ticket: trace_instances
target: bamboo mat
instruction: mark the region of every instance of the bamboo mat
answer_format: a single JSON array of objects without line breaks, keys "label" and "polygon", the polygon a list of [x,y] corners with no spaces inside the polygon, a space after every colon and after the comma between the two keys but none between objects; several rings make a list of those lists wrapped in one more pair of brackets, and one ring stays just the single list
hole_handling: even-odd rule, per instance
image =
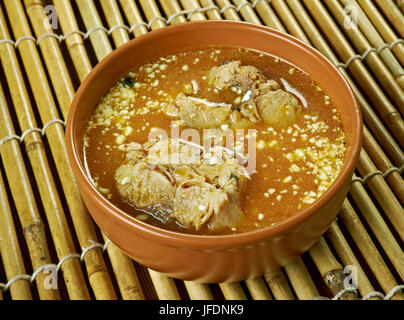
[{"label": "bamboo mat", "polygon": [[[0,299],[229,299],[403,299],[404,267],[403,241],[404,237],[404,184],[402,175],[404,168],[404,39],[404,2],[400,0],[236,0],[136,0],[5,0],[0,3],[0,148],[1,159],[0,196]],[[238,283],[212,284],[208,285],[172,279],[145,268],[127,257],[104,236],[92,221],[80,197],[66,154],[64,139],[64,126],[70,103],[78,86],[95,64],[113,50],[133,38],[168,25],[206,19],[228,19],[263,24],[290,34],[313,46],[331,60],[345,75],[353,87],[361,107],[365,124],[363,147],[349,194],[336,219],[321,240],[299,258],[282,268],[258,278]],[[357,290],[346,285],[350,277],[357,280]]]}]

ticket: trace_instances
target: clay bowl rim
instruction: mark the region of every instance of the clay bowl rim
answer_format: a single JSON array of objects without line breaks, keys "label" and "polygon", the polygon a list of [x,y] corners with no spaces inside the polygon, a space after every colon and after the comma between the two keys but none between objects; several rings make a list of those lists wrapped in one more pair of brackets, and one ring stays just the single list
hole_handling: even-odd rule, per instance
[{"label": "clay bowl rim", "polygon": [[[284,235],[287,231],[299,226],[302,222],[311,216],[331,198],[336,194],[345,181],[351,177],[353,171],[360,152],[362,143],[363,127],[361,111],[352,89],[345,77],[327,58],[315,49],[298,39],[265,26],[261,26],[246,22],[224,21],[206,21],[190,22],[162,28],[148,33],[132,40],[115,50],[96,65],[79,87],[70,108],[66,124],[66,138],[68,155],[77,181],[89,196],[103,208],[103,214],[109,214],[122,226],[133,232],[137,232],[141,237],[160,242],[161,244],[179,248],[220,251],[221,249],[242,247],[274,237]],[[309,54],[326,63],[334,75],[333,81],[343,81],[346,89],[349,94],[356,116],[352,143],[346,155],[346,159],[339,175],[321,197],[295,215],[274,225],[243,233],[223,235],[202,235],[183,233],[168,230],[150,225],[135,218],[116,206],[102,195],[95,187],[87,175],[85,168],[81,163],[80,153],[74,132],[77,125],[75,120],[80,110],[80,103],[87,90],[88,86],[99,76],[112,60],[119,59],[120,55],[132,50],[132,47],[141,47],[144,41],[156,41],[168,33],[173,33],[192,28],[197,32],[202,28],[219,28],[224,26],[234,28],[234,32],[239,28],[246,28],[253,32],[265,32],[281,38],[293,47],[300,50],[302,54]]]}]

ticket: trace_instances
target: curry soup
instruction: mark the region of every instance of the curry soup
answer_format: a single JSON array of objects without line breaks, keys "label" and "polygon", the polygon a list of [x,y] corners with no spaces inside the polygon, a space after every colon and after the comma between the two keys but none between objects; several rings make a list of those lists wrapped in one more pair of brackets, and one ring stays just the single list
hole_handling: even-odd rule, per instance
[{"label": "curry soup", "polygon": [[[174,53],[134,68],[117,83],[101,100],[88,122],[84,145],[87,170],[97,188],[113,203],[126,212],[141,220],[162,228],[181,232],[203,234],[226,234],[246,232],[278,223],[294,215],[320,197],[335,179],[343,166],[345,155],[345,136],[338,110],[328,95],[309,75],[293,65],[277,57],[247,49],[210,47]],[[203,160],[205,155],[194,141],[188,146],[189,138],[173,139],[172,134],[182,135],[186,129],[195,129],[201,136],[212,135],[222,137],[227,131],[241,138],[234,143],[233,154],[247,156],[254,151],[256,155],[247,162],[255,161],[253,170],[246,170],[247,163],[228,156],[222,165],[212,160],[194,165],[184,162],[168,165],[161,162],[150,164],[152,156],[162,157],[162,150],[168,150],[175,145]],[[157,135],[150,141],[152,132],[167,132],[167,136]],[[214,177],[208,172],[216,169]]]}]

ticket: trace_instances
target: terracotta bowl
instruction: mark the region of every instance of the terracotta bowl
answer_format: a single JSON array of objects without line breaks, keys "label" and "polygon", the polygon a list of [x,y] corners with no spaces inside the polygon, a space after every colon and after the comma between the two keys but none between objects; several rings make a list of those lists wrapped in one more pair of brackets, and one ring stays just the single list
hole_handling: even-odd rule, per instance
[{"label": "terracotta bowl", "polygon": [[[216,282],[238,281],[257,276],[286,264],[311,247],[323,234],[335,218],[349,188],[356,161],[360,152],[362,135],[362,122],[360,110],[350,86],[340,72],[324,57],[318,52],[297,39],[266,27],[245,23],[225,21],[205,21],[188,23],[164,28],[144,35],[119,48],[97,65],[82,84],[75,97],[71,107],[67,123],[66,135],[68,155],[84,201],[93,219],[109,239],[136,261],[152,269],[175,278],[209,283]],[[234,46],[254,49],[281,57],[294,64],[310,74],[329,94],[339,109],[345,130],[348,150],[345,165],[336,180],[318,200],[291,218],[274,226],[236,235],[212,236],[191,235],[173,232],[158,228],[137,220],[117,207],[98,192],[86,174],[83,156],[83,137],[87,121],[100,99],[114,83],[131,68],[181,48],[212,46]]]}]

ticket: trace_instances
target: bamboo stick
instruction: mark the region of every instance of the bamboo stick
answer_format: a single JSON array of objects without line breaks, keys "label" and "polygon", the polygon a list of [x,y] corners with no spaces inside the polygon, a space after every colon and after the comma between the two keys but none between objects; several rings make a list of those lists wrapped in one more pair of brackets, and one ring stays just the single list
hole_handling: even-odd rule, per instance
[{"label": "bamboo stick", "polygon": [[312,45],[328,58],[332,63],[337,64],[338,60],[331,48],[329,47],[328,43],[318,29],[307,12],[300,0],[286,0],[287,4],[288,4],[300,25],[303,30],[308,37]]},{"label": "bamboo stick", "polygon": [[[101,20],[97,13],[93,0],[76,0],[79,10],[86,27],[87,31],[95,30],[95,28],[103,26]],[[112,51],[112,47],[104,30],[97,30],[90,33],[90,40],[96,54],[98,61],[100,61]]]},{"label": "bamboo stick", "polygon": [[[291,281],[293,280],[294,284],[294,288],[299,298],[304,299],[309,299],[318,296],[318,292],[308,273],[306,268],[303,262],[297,259],[284,268],[285,269]],[[288,20],[288,25],[290,29],[294,30],[294,34],[301,37],[303,41],[309,42],[308,40],[297,24],[297,22],[292,17],[290,12],[286,11],[287,7],[286,7],[280,2],[276,2],[272,1],[273,5],[276,5],[277,10],[283,13],[283,19]],[[248,22],[259,23],[252,18],[248,15],[243,16]],[[265,12],[267,13],[262,15],[264,16],[268,15],[269,9],[264,7],[260,9],[261,12]],[[289,299],[291,295],[287,294],[281,298]],[[278,25],[278,21],[274,20],[276,21],[271,21],[275,26]],[[244,2],[240,2],[236,5],[239,5]],[[246,8],[250,8],[248,5]],[[283,294],[286,292],[282,292]]]},{"label": "bamboo stick", "polygon": [[[398,144],[391,135],[384,125],[380,120],[373,110],[371,105],[367,101],[355,84],[347,75],[346,71],[341,68],[339,70],[343,73],[350,84],[354,92],[361,109],[363,119],[367,128],[370,128],[375,139],[372,139],[372,142],[369,141],[369,135],[365,133],[363,137],[363,144],[369,146],[373,141],[377,140],[380,146],[384,147],[383,148],[395,164],[399,166],[404,162],[404,154],[402,150]],[[399,135],[394,132],[392,133],[399,137]],[[383,153],[380,153],[380,157],[383,157]]]},{"label": "bamboo stick", "polygon": [[[397,42],[399,39],[396,34],[391,28],[389,23],[385,20],[383,16],[376,7],[372,1],[364,0],[355,0],[358,2],[368,18],[373,24],[379,32],[385,41],[389,44]],[[403,66],[404,66],[404,43],[397,43],[392,50]]]},{"label": "bamboo stick", "polygon": [[[305,22],[303,24],[307,26],[307,25],[311,26],[310,25],[307,21],[308,21],[307,16],[304,15],[304,10],[297,1],[288,1],[289,5],[290,5],[294,8],[294,12],[298,12],[300,16],[300,21],[301,21]],[[331,51],[331,55],[329,50],[324,50],[324,48],[327,49],[327,45],[325,44],[324,46],[325,41],[321,41],[322,37],[318,35],[320,34],[316,34],[311,38],[313,39],[318,43],[317,46],[318,47],[322,48],[323,53],[328,51],[328,56],[333,56],[332,52]],[[384,160],[388,159],[384,156]],[[309,29],[311,31],[310,34],[314,33]],[[382,155],[382,152],[378,154]],[[317,29],[311,28],[312,29],[316,30]],[[364,140],[366,141],[366,137]]]},{"label": "bamboo stick", "polygon": [[[38,132],[35,132],[25,137],[25,147],[32,167],[44,208],[59,259],[75,251],[75,248],[62,205],[48,163],[42,140]],[[30,101],[18,63],[13,46],[3,46],[0,50],[0,55],[5,74],[9,87],[21,130],[26,131],[37,126]],[[71,299],[89,299],[89,295],[88,291],[81,268],[80,263],[77,259],[69,259],[61,266],[69,294]],[[0,38],[9,38],[9,34],[5,23],[4,18],[0,13]]]},{"label": "bamboo stick", "polygon": [[375,291],[373,287],[351,249],[349,245],[341,231],[336,221],[334,221],[328,230],[326,234],[328,239],[329,239],[338,255],[343,265],[356,268],[352,270],[355,273],[352,275],[354,283],[351,285],[356,285],[361,295],[364,297],[369,293]]},{"label": "bamboo stick", "polygon": [[207,284],[203,284],[191,281],[184,281],[184,284],[187,290],[189,296],[191,300],[213,300],[213,297],[208,285]]},{"label": "bamboo stick", "polygon": [[[135,26],[135,25],[143,22],[142,16],[141,15],[135,2],[131,0],[120,0],[120,3],[125,15],[131,26]],[[148,30],[144,25],[140,25],[132,30],[135,37],[137,37],[144,34],[148,32]]]},{"label": "bamboo stick", "polygon": [[[256,9],[259,15],[259,16],[265,25],[278,30],[279,31],[286,33],[286,29],[285,28],[281,22],[278,17],[272,9],[270,5],[265,1],[261,1],[256,4]],[[250,0],[252,4],[254,0]]]},{"label": "bamboo stick", "polygon": [[[144,300],[145,298],[139,279],[134,269],[133,261],[126,256],[116,245],[110,242],[107,247],[108,256],[110,257],[111,264],[115,275],[120,275],[116,277],[119,288],[123,299],[126,300]],[[108,241],[107,237],[103,235],[104,242]]]},{"label": "bamboo stick", "polygon": [[[388,186],[384,179],[379,175],[377,175],[372,177],[367,181],[367,185],[384,211],[386,215],[389,219],[399,235],[403,241],[404,239],[404,210],[395,196]],[[357,163],[357,167],[362,176],[364,176],[372,172],[376,171],[376,168],[367,154],[365,150],[362,149]]]},{"label": "bamboo stick", "polygon": [[[306,285],[301,287],[307,290],[300,290],[304,292],[299,295],[304,296],[307,298],[311,298],[319,294],[317,293],[315,287],[310,278],[308,277],[310,280],[306,281]],[[293,29],[297,31],[294,32],[301,37],[307,42],[309,42],[307,38],[303,37],[304,33],[303,32],[299,32],[300,28],[301,27],[293,25]],[[284,3],[278,2],[273,2],[273,4],[278,6],[278,11],[282,11]],[[283,15],[283,20],[287,20],[288,19],[287,15]],[[301,267],[302,270],[305,270],[304,263]],[[303,278],[301,278],[297,280],[305,279],[305,277],[301,277]],[[306,275],[305,273],[306,277],[307,278],[307,273]],[[297,24],[296,21],[295,24]],[[288,268],[285,269],[288,270]]]},{"label": "bamboo stick", "polygon": [[[357,9],[357,22],[360,29],[363,34],[367,39],[373,47],[378,48],[385,44],[384,40],[366,16],[365,14],[355,0],[341,0],[345,6],[351,6]],[[404,88],[404,70],[393,54],[390,48],[385,48],[378,53],[395,78],[401,88]],[[357,28],[353,28],[352,31],[346,33],[352,36],[358,32]],[[359,34],[358,37],[362,37]]]},{"label": "bamboo stick", "polygon": [[226,300],[246,300],[247,298],[242,288],[238,282],[232,282],[230,283],[220,283],[219,285],[222,292]]},{"label": "bamboo stick", "polygon": [[402,12],[403,14],[404,12],[404,0],[395,0],[395,2]]},{"label": "bamboo stick", "polygon": [[[17,231],[15,227],[4,183],[2,176],[0,176],[0,251],[2,260],[7,278],[8,281],[12,279],[16,276],[26,274],[24,263],[21,250],[17,236]],[[9,288],[12,300],[32,300],[32,297],[29,282],[26,280],[17,280]]]},{"label": "bamboo stick", "polygon": [[[346,276],[343,269],[342,265],[338,262],[330,250],[326,242],[323,237],[317,242],[317,243],[313,245],[309,252],[310,255],[316,265],[324,280],[324,281],[334,296],[336,295],[345,288],[344,284],[344,280]],[[357,299],[357,295],[353,292],[345,292],[341,297],[342,300],[353,300]]]},{"label": "bamboo stick", "polygon": [[287,264],[284,268],[289,280],[290,281],[297,296],[301,300],[306,300],[314,298],[319,296],[319,293],[301,257],[299,257]]},{"label": "bamboo stick", "polygon": [[[51,263],[51,260],[45,234],[44,225],[40,217],[23,159],[19,145],[16,140],[11,140],[1,146],[0,151],[7,178],[15,204],[29,252],[33,269],[36,270],[40,267]],[[0,138],[15,134],[11,119],[8,110],[2,87],[0,85]],[[45,287],[46,272],[42,271],[36,276],[36,282],[40,298],[46,300],[53,300],[60,299],[59,290],[49,289]],[[3,44],[0,48],[6,48]]]},{"label": "bamboo stick", "polygon": [[310,42],[303,30],[300,27],[293,14],[289,8],[285,1],[277,0],[273,0],[272,5],[275,10],[278,14],[281,20],[290,34],[303,41],[308,44],[310,44]]},{"label": "bamboo stick", "polygon": [[361,214],[367,223],[388,257],[402,279],[404,280],[404,255],[402,250],[375,206],[372,200],[359,182],[353,182],[349,192],[359,209]]},{"label": "bamboo stick", "polygon": [[270,289],[272,294],[276,300],[294,300],[295,298],[290,288],[286,278],[281,269],[277,269],[267,273],[263,276]]},{"label": "bamboo stick", "polygon": [[[354,90],[362,109],[365,122],[369,123],[370,126],[378,139],[384,143],[381,144],[385,147],[396,163],[401,163],[404,161],[403,154],[399,146],[398,147],[392,138],[389,133],[380,122],[378,118],[374,113],[371,107],[367,103],[353,82],[343,68],[339,70],[342,71]],[[288,0],[288,4],[292,7],[300,22],[310,36],[311,41],[316,45],[314,46],[329,58],[329,59],[335,63],[338,61],[325,41],[320,34],[299,2],[295,0]]]},{"label": "bamboo stick", "polygon": [[[125,272],[128,276],[130,280],[124,278],[120,280],[118,279],[123,276],[121,276],[121,272],[115,272],[119,282],[123,282],[121,283],[129,282],[129,287],[137,287],[137,276],[132,263],[129,258],[125,256],[121,253],[119,256],[117,251],[114,256],[110,256],[112,264],[115,258],[116,260],[115,265],[119,266],[119,261],[125,264]],[[98,58],[102,59],[103,55],[107,54],[112,50],[109,46],[109,43],[106,36],[98,38],[103,42],[98,41],[96,50]],[[88,17],[92,16],[92,20],[97,22],[99,19],[97,15],[92,6],[84,6],[84,3],[81,8],[82,12],[81,11],[82,15]],[[116,41],[116,46],[118,47],[122,45],[127,41],[126,37],[118,37],[114,40]],[[121,17],[115,17],[115,23],[118,23],[120,21]],[[97,25],[89,25],[88,27],[92,28]],[[98,50],[98,48],[103,48],[105,49]],[[104,10],[107,10],[107,7],[104,7]],[[126,13],[129,13],[127,7]],[[120,267],[120,271],[122,271],[122,267]],[[112,22],[110,26],[112,28]],[[125,293],[121,293],[124,295]]]},{"label": "bamboo stick", "polygon": [[[132,261],[135,267],[135,271],[139,279],[146,300],[147,299],[157,299],[158,297],[156,292],[148,270],[146,267],[140,264],[133,260]],[[120,274],[116,275],[117,276]]]},{"label": "bamboo stick", "polygon": [[255,13],[251,6],[247,5],[241,6],[245,3],[249,3],[248,2],[247,0],[233,0],[233,1],[235,5],[240,7],[240,14],[244,19],[245,21],[256,24],[260,25],[262,24],[260,20],[256,14]]},{"label": "bamboo stick", "polygon": [[[383,290],[387,293],[398,284],[397,283],[366,230],[349,201],[345,200],[339,213],[339,217],[349,232],[363,256]],[[327,232],[327,235],[332,242],[337,251],[338,251],[341,246],[336,242],[343,237],[340,230],[337,227],[335,223]],[[368,283],[364,289],[364,279],[361,268],[358,268],[359,272],[359,290],[361,290],[362,296],[364,296],[373,290]],[[344,260],[344,256],[347,255],[350,261],[343,261],[347,265],[352,264],[358,266],[352,253],[345,249],[345,254],[341,254],[340,257]],[[395,296],[398,297],[403,298],[404,294],[399,293]]]},{"label": "bamboo stick", "polygon": [[232,5],[229,0],[216,0],[216,2],[223,12],[223,15],[227,21],[228,20],[241,21],[241,20],[236,10],[232,7],[231,8]]},{"label": "bamboo stick", "polygon": [[[288,4],[294,9],[294,13],[298,14],[299,19],[303,26],[306,26],[306,29],[309,30],[309,34],[314,35],[310,38],[316,43],[316,47],[318,48],[330,58],[336,62],[336,59],[332,52],[329,50],[328,46],[321,36],[317,31],[317,29],[309,22],[311,22],[307,15],[305,15],[305,11],[298,1],[288,1]],[[367,143],[372,136],[366,132],[366,128],[365,127],[365,136],[364,141]],[[382,157],[384,161],[389,159],[385,156],[383,157],[383,152],[380,150],[378,150],[377,155]],[[375,144],[373,140],[372,143],[368,143],[368,145],[372,145],[376,146],[376,142]],[[387,169],[386,166],[380,170]],[[313,32],[314,29],[317,32]],[[363,98],[360,100],[364,100]]]},{"label": "bamboo stick", "polygon": [[[112,249],[108,248],[108,252],[110,257],[111,263],[115,268],[115,275],[121,290],[122,296],[126,299],[143,299],[144,295],[140,286],[138,278],[133,263],[130,258],[123,254],[119,249],[112,245]],[[112,51],[106,36],[99,38],[103,41],[97,44],[96,52],[98,59],[102,59],[105,55]],[[90,17],[91,15],[93,21],[99,21],[98,15],[94,11],[94,7],[90,6],[86,6],[82,5],[82,15]],[[119,47],[128,41],[128,37],[116,37],[116,46]],[[129,7],[126,8],[126,13],[136,18],[136,13],[128,13]],[[115,13],[120,15],[114,18],[116,22],[121,20],[120,14],[117,12]],[[89,58],[85,57],[83,58],[87,59]]]},{"label": "bamboo stick", "polygon": [[[209,20],[221,20],[222,18],[219,12],[219,10],[213,9],[205,11],[207,16]],[[216,5],[213,0],[200,0],[201,5],[205,8],[213,6],[217,6]]]},{"label": "bamboo stick", "polygon": [[400,10],[395,4],[392,0],[375,0],[376,3],[381,10],[386,16],[391,24],[395,27],[400,36],[404,38],[404,18],[403,14]]},{"label": "bamboo stick", "polygon": [[[194,9],[201,8],[201,7],[197,0],[180,0],[180,2],[182,6],[185,10],[190,10]],[[200,12],[196,12],[192,14],[189,19],[191,21],[195,21],[206,20],[206,18],[204,14]]]},{"label": "bamboo stick", "polygon": [[[100,0],[101,7],[105,14],[104,15],[110,29],[116,26],[123,26],[124,24],[118,5],[116,0]],[[129,37],[127,29],[122,28],[114,28],[111,34],[116,47],[118,47],[117,43],[125,43],[129,41]]]},{"label": "bamboo stick", "polygon": [[157,294],[159,299],[162,300],[180,300],[180,296],[179,294],[176,286],[173,279],[166,276],[153,270],[149,269],[148,268],[149,274],[150,276]]},{"label": "bamboo stick", "polygon": [[[176,0],[161,0],[160,3],[167,17],[169,17],[181,11],[181,7],[180,6]],[[177,16],[170,21],[170,24],[175,25],[173,24],[183,23],[187,21],[183,14]]]},{"label": "bamboo stick", "polygon": [[[399,79],[396,79],[386,66],[386,60],[383,62],[376,52],[370,52],[364,60],[364,61],[379,81],[384,89],[386,93],[395,104],[396,108],[404,115],[404,93],[397,80],[403,80],[399,77],[403,70],[400,65],[394,64],[393,68],[398,70],[394,71],[395,75]],[[371,45],[363,35],[358,28],[353,27],[345,32],[345,33],[359,52],[364,52],[373,48]],[[335,19],[338,21],[339,25],[343,28],[347,17],[346,13],[338,1],[332,0],[325,0],[325,3]],[[359,13],[358,17],[360,17]]]},{"label": "bamboo stick", "polygon": [[[121,46],[129,40],[122,37],[120,38],[116,38],[115,44],[117,47]],[[127,261],[126,262],[126,269],[128,273],[132,274],[132,278],[137,276],[134,270],[132,272],[132,268],[129,268],[131,262]],[[115,19],[116,21],[114,22],[117,22],[122,18],[120,17],[116,17]],[[165,283],[161,283],[161,285],[165,285]],[[158,281],[158,278],[156,278],[155,281]],[[106,8],[104,8],[104,11],[108,9]],[[130,259],[126,257],[126,260],[128,260]],[[121,257],[122,260],[125,258]],[[117,274],[119,274],[118,272]],[[119,278],[119,275],[118,276]]]},{"label": "bamboo stick", "polygon": [[[373,109],[362,95],[356,85],[347,73],[344,68],[340,67],[339,69],[344,75],[349,82],[354,91],[361,108],[364,121],[371,129],[373,134],[397,166],[404,162],[404,154],[393,138],[375,113]],[[305,31],[313,45],[331,61],[335,64],[337,64],[338,60],[326,41],[318,30],[303,6],[300,1],[294,0],[286,0],[293,11],[300,24]],[[363,140],[367,139],[366,134]]]},{"label": "bamboo stick", "polygon": [[252,299],[257,300],[272,300],[272,297],[267,287],[266,286],[264,281],[262,277],[256,277],[258,278],[249,279],[245,281],[247,287],[252,298]]},{"label": "bamboo stick", "polygon": [[[395,136],[402,146],[404,143],[404,125],[403,120],[398,112],[388,99],[365,67],[360,59],[355,59],[350,65],[349,70],[353,75],[359,85],[366,91],[369,98],[377,109],[382,118],[384,123],[388,126],[390,130]],[[317,0],[309,1],[303,0],[312,15],[318,23],[330,40],[331,43],[345,62],[356,54],[339,30],[330,16],[321,3]]]},{"label": "bamboo stick", "polygon": [[163,27],[167,25],[162,20],[156,19],[154,18],[158,18],[162,16],[159,9],[156,4],[155,2],[146,0],[139,0],[140,3],[144,13],[145,13],[146,17],[149,22],[154,21],[151,25],[151,30],[155,30]]},{"label": "bamboo stick", "polygon": [[[50,126],[48,141],[57,141],[51,147],[64,192],[79,242],[82,247],[86,247],[93,242],[97,240],[93,224],[85,207],[81,200],[80,194],[72,171],[68,162],[64,141],[64,134],[59,125]],[[97,299],[113,299],[115,295],[111,281],[107,272],[106,266],[103,260],[101,249],[96,248],[87,252],[84,258],[90,283]],[[46,83],[44,74],[37,54],[34,47],[30,48],[32,60],[38,68],[34,70],[39,72],[39,82],[42,86],[38,91],[33,87],[36,100],[40,96],[51,97],[49,87],[45,85]],[[6,3],[6,8],[10,15],[14,14],[22,20],[14,20],[13,30],[17,30],[25,36],[28,31],[27,22],[23,18],[25,15],[21,6],[17,5],[13,6],[7,6],[11,3]],[[42,117],[45,117],[54,104],[51,98],[41,100],[40,106],[44,105],[45,110],[40,111]],[[45,21],[44,10],[36,10],[35,12],[31,11],[32,19],[37,19],[34,21]],[[53,69],[48,67],[50,74],[62,72],[65,68],[58,68],[59,64],[55,64]],[[48,45],[52,47],[51,51],[58,52],[56,56],[60,55],[60,50],[55,42],[48,42]],[[70,96],[70,92],[71,88],[62,88],[64,96]],[[53,65],[52,56],[45,56],[45,60],[48,60],[48,65]],[[58,75],[66,78],[66,83],[70,83],[70,79],[68,73]],[[38,26],[37,32],[43,32]],[[30,61],[25,64],[30,66]],[[47,41],[49,39],[44,39],[43,42]],[[37,73],[32,72],[33,76]],[[31,83],[40,84],[31,81]]]},{"label": "bamboo stick", "polygon": [[[386,152],[395,164],[399,166],[404,162],[404,155],[403,151],[377,116],[372,108],[369,104],[356,85],[347,75],[346,71],[341,68],[338,69],[343,73],[350,84],[355,94],[357,100],[360,106],[362,112],[362,116],[366,126],[371,129],[372,135],[376,138],[371,140],[373,141],[376,139]],[[369,135],[365,134],[363,137],[364,144],[369,145],[371,142],[368,141]],[[401,140],[400,135],[393,131],[393,134]],[[397,113],[397,117],[400,117]],[[380,156],[384,156],[381,153]]]},{"label": "bamboo stick", "polygon": [[[32,265],[34,270],[51,262],[48,248],[44,231],[44,226],[41,220],[36,204],[20,149],[17,141],[13,140],[0,147],[1,154],[8,181],[13,183],[9,183],[12,195],[16,205],[17,211],[29,251]],[[0,121],[1,125],[0,134],[1,137],[12,135],[14,134],[14,130],[10,116],[8,112],[6,103],[2,88],[0,86],[0,102],[1,116]],[[39,294],[42,299],[50,299],[48,300],[61,299],[58,290],[48,289],[44,286],[46,277],[45,273],[41,271],[36,278],[36,281]],[[11,50],[10,45],[0,46],[1,53]],[[4,22],[4,16],[0,9],[0,20]]]},{"label": "bamboo stick", "polygon": [[[63,115],[66,118],[72,100],[74,95],[74,91],[72,83],[68,76],[68,71],[64,62],[63,56],[59,49],[58,42],[54,37],[47,37],[38,42],[48,70],[53,70],[49,74],[57,98]],[[36,36],[38,38],[45,34],[53,34],[53,31],[45,14],[41,0],[24,0],[25,8],[30,19]],[[25,14],[19,1],[15,3],[6,0],[5,4],[8,15],[18,19],[20,14],[26,15]]]},{"label": "bamboo stick", "polygon": [[[374,163],[381,172],[386,172],[393,167],[393,165],[388,157],[384,153],[371,134],[368,130],[366,126],[364,126],[364,131],[363,148],[371,158]],[[400,202],[404,205],[404,181],[402,177],[398,171],[394,171],[385,178],[391,189]]]},{"label": "bamboo stick", "polygon": [[[59,21],[64,34],[73,33],[66,38],[65,42],[76,70],[78,70],[80,81],[84,81],[83,75],[87,75],[90,71],[92,67],[88,60],[82,58],[87,55],[83,40],[81,35],[72,32],[78,31],[79,28],[74,17],[73,9],[72,9],[70,1],[58,0],[53,0],[54,3],[57,9],[57,12],[63,12],[63,15],[60,15]],[[23,34],[28,34],[29,32],[27,29]]]}]

